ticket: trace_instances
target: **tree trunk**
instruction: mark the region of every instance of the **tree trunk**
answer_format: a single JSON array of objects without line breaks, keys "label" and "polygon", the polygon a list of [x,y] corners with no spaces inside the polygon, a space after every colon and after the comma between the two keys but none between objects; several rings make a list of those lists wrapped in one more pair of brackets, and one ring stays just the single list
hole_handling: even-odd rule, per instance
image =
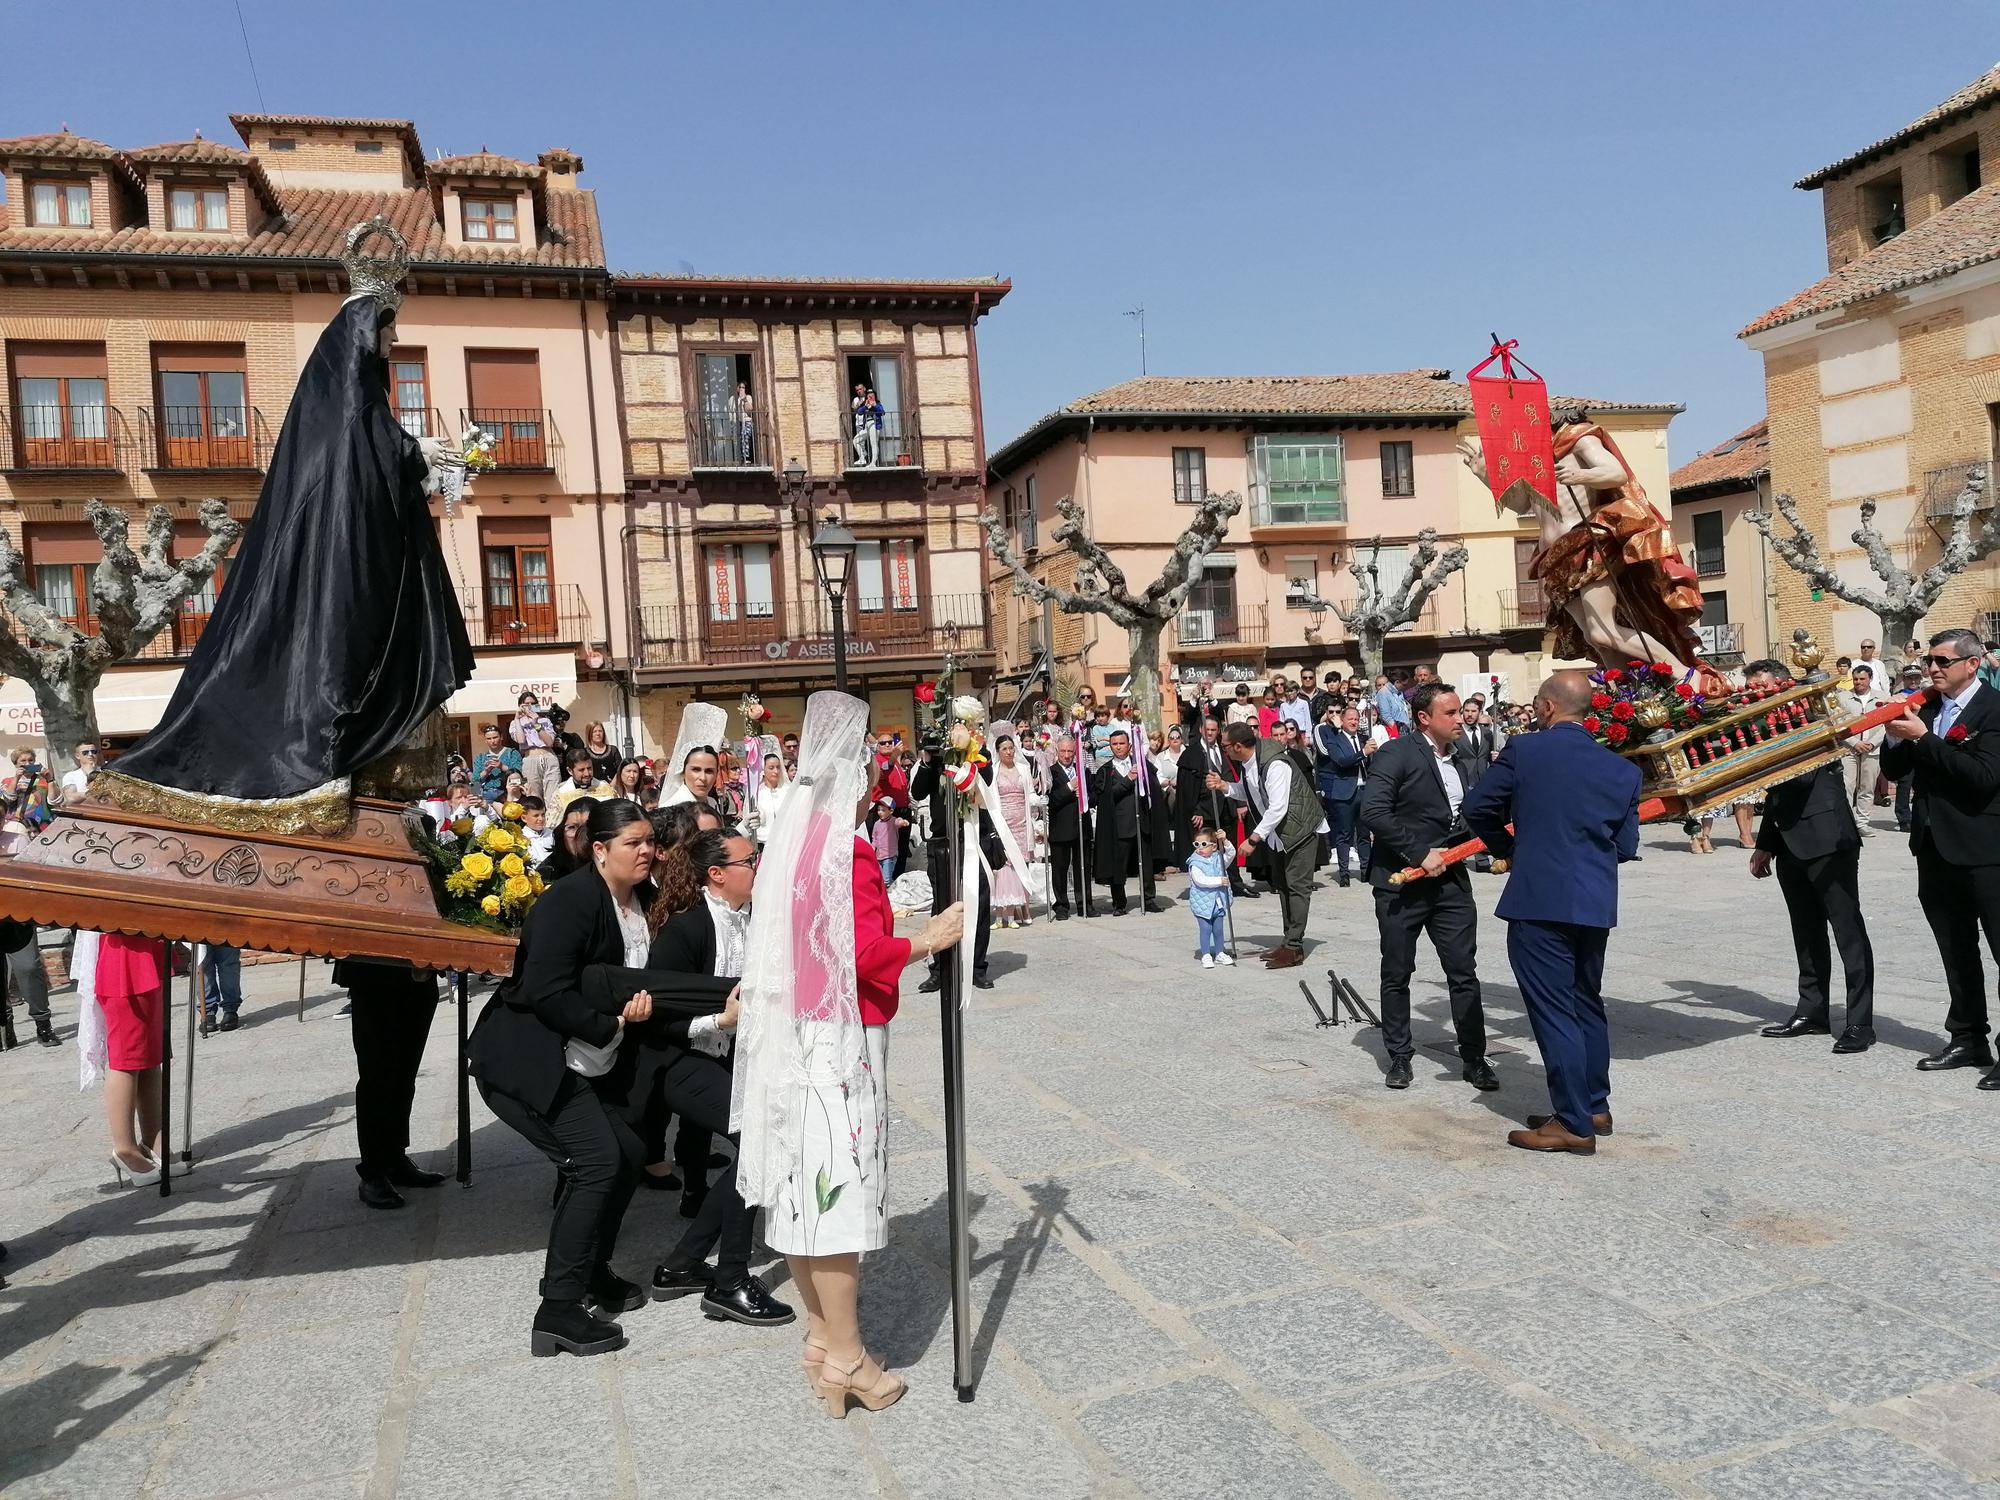
[{"label": "tree trunk", "polygon": [[1164,743],[1160,665],[1160,644],[1165,622],[1157,619],[1146,618],[1127,627],[1131,674],[1130,695],[1151,742],[1156,747]]},{"label": "tree trunk", "polygon": [[1878,643],[1879,653],[1882,657],[1898,659],[1900,666],[1905,642],[1917,637],[1918,625],[1925,616],[1917,613],[1894,613],[1877,611],[1881,637]]},{"label": "tree trunk", "polygon": [[101,674],[72,661],[61,678],[51,681],[36,680],[31,683],[42,719],[51,767],[57,778],[76,767],[75,748],[80,743],[97,741],[99,735],[93,695]]},{"label": "tree trunk", "polygon": [[1355,633],[1361,659],[1361,674],[1372,690],[1375,678],[1383,674],[1386,649],[1386,632],[1363,624]]}]

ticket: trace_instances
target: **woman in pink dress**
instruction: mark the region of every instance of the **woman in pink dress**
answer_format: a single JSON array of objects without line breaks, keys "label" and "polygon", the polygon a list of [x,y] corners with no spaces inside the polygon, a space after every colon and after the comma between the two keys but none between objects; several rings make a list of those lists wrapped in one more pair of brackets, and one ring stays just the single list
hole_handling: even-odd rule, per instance
[{"label": "woman in pink dress", "polygon": [[164,994],[170,970],[163,941],[108,932],[99,940],[94,977],[95,998],[105,1020],[106,1112],[113,1148],[111,1163],[119,1180],[138,1187],[157,1182],[160,1174]]},{"label": "woman in pink dress", "polygon": [[[1032,832],[1035,812],[1044,800],[1036,791],[1030,769],[1020,756],[1014,739],[1003,735],[994,742],[996,761],[993,771],[993,785],[1000,812],[1024,858],[1033,846]],[[1030,892],[1011,862],[994,871],[991,900],[995,928],[1031,925]]]}]

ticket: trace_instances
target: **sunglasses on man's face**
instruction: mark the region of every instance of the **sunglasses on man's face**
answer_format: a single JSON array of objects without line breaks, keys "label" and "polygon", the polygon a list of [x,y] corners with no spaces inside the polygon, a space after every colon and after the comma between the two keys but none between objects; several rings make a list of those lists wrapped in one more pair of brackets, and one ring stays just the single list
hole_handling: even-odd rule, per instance
[{"label": "sunglasses on man's face", "polygon": [[1944,670],[1958,662],[1973,659],[1969,657],[1950,656],[1935,654],[1931,654],[1921,658],[1927,665],[1935,669]]}]

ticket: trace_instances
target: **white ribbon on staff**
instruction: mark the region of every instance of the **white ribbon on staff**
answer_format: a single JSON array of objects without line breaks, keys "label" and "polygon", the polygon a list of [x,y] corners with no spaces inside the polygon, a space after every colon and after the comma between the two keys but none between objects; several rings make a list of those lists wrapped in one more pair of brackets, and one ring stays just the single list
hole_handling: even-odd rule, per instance
[{"label": "white ribbon on staff", "polygon": [[[999,807],[991,785],[981,778],[975,766],[954,764],[946,769],[952,786],[966,798],[960,831],[960,898],[968,909],[958,953],[958,974],[963,977],[971,976],[975,959],[978,881],[983,870],[989,877],[994,873],[984,854],[979,836],[979,813],[983,805],[990,814],[1008,865],[1027,886],[1029,882],[1027,863]],[[967,1002],[967,992],[961,987],[961,1009]]]}]

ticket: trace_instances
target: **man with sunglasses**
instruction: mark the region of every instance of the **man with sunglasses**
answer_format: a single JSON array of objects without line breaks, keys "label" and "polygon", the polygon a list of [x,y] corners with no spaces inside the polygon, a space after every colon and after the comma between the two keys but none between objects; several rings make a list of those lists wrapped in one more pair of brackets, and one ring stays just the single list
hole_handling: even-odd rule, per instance
[{"label": "man with sunglasses", "polygon": [[79,798],[87,794],[89,780],[99,768],[98,749],[94,741],[78,743],[74,750],[76,767],[62,776],[59,785],[61,801]]},{"label": "man with sunglasses", "polygon": [[1882,771],[1893,780],[1909,773],[1913,792],[1910,844],[1917,861],[1918,897],[1938,944],[1949,995],[1946,1046],[1916,1064],[1923,1072],[1972,1067],[1986,1069],[1978,1088],[2000,1093],[2000,1076],[1989,1036],[1987,999],[1979,943],[1981,932],[2000,963],[2000,693],[1983,688],[1978,677],[1984,646],[1971,630],[1953,629],[1932,636],[1929,653],[1922,658],[1935,698],[1887,723]]}]

